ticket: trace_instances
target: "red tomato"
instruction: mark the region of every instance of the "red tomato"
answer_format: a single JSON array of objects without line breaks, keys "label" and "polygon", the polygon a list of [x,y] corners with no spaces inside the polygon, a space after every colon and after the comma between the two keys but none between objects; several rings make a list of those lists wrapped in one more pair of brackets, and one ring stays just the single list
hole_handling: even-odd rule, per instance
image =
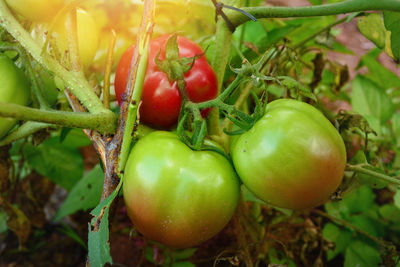
[{"label": "red tomato", "polygon": [[[181,97],[176,82],[169,81],[167,75],[158,69],[155,62],[155,58],[161,48],[160,60],[165,58],[165,45],[170,35],[166,35],[155,39],[150,42],[149,60],[147,68],[142,96],[142,103],[140,109],[140,118],[143,123],[156,128],[167,129],[171,127],[177,122],[181,105]],[[213,70],[206,60],[205,55],[196,60],[192,69],[185,74],[186,90],[187,95],[190,100],[197,103],[213,99],[217,94],[217,79]],[[117,68],[114,86],[115,86],[115,91],[119,104],[121,104],[121,97],[125,89],[134,46],[131,46],[122,56]],[[203,53],[202,49],[196,44],[190,40],[184,37],[178,36],[177,40],[178,44],[180,57],[192,57]],[[208,110],[202,112],[203,117],[207,115]]]}]

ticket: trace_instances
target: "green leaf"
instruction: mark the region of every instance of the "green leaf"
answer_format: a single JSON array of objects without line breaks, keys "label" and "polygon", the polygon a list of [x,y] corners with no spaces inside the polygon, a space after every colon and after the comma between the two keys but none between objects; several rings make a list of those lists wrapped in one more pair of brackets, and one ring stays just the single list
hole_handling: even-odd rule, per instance
[{"label": "green leaf", "polygon": [[380,207],[379,208],[379,213],[382,218],[390,222],[396,223],[396,224],[400,223],[400,209],[394,205],[392,204],[387,204]]},{"label": "green leaf", "polygon": [[267,36],[262,37],[258,43],[257,43],[260,50],[263,51],[267,49],[274,44],[278,43],[282,39],[296,28],[299,26],[289,25],[282,27],[273,29],[267,33]]},{"label": "green leaf", "polygon": [[80,236],[78,235],[74,229],[69,226],[65,224],[61,224],[63,225],[59,228],[57,228],[57,230],[63,233],[74,240],[79,244],[86,250],[87,250],[87,246]]},{"label": "green leaf", "polygon": [[197,250],[197,248],[190,248],[188,249],[178,250],[174,250],[172,254],[172,258],[176,261],[179,260],[184,260],[189,258],[194,255],[194,254]]},{"label": "green leaf", "polygon": [[391,31],[391,35],[390,39],[391,43],[391,49],[393,54],[396,59],[400,59],[400,12],[396,12],[386,11],[384,13],[383,11],[384,19],[384,24],[387,30]]},{"label": "green leaf", "polygon": [[322,231],[323,237],[327,240],[335,243],[335,247],[333,250],[329,250],[327,253],[327,258],[329,262],[331,260],[341,253],[343,253],[352,239],[352,234],[349,230],[340,228],[336,225],[332,223],[327,223],[324,227]]},{"label": "green leaf", "polygon": [[102,192],[104,179],[104,174],[102,170],[98,164],[82,179],[75,185],[57,213],[54,219],[56,221],[79,210],[85,210],[96,207],[100,200]]},{"label": "green leaf", "polygon": [[377,223],[373,220],[364,215],[352,215],[348,221],[354,226],[373,236],[377,237],[381,237],[382,233],[382,225],[381,225]]},{"label": "green leaf", "polygon": [[352,267],[356,266],[371,267],[376,267],[381,263],[381,259],[379,251],[373,247],[372,247],[367,244],[360,241],[354,241],[356,242],[351,242],[345,252],[345,256],[344,267]]},{"label": "green leaf", "polygon": [[97,267],[101,267],[108,263],[112,264],[112,260],[110,252],[108,220],[110,207],[115,198],[118,194],[121,188],[122,184],[122,178],[117,187],[110,196],[101,202],[91,213],[94,217],[91,221],[89,226],[88,241],[89,256],[90,266]]},{"label": "green leaf", "polygon": [[59,142],[66,146],[76,148],[88,146],[92,144],[90,140],[84,133],[81,129],[80,129],[63,128],[60,135],[59,140]]},{"label": "green leaf", "polygon": [[369,123],[368,116],[372,116],[378,119],[380,121],[381,125],[391,118],[395,111],[395,107],[390,98],[387,94],[385,94],[384,90],[372,81],[367,78],[360,75],[357,75],[353,82],[352,97],[352,106],[355,111],[366,117]]},{"label": "green leaf", "polygon": [[368,68],[370,73],[366,76],[372,80],[379,85],[382,89],[396,88],[400,88],[400,77],[386,68],[382,66],[382,65],[377,59],[377,58],[381,52],[379,48],[373,49],[361,58],[360,63],[358,67],[365,66]]},{"label": "green leaf", "polygon": [[82,156],[76,148],[70,147],[59,143],[58,139],[57,137],[48,139],[40,145],[36,147],[29,143],[23,146],[23,153],[29,164],[33,169],[42,175],[45,176],[57,184],[63,187],[67,190],[70,191],[77,181],[79,181],[83,175],[84,169]]},{"label": "green leaf", "polygon": [[296,45],[306,39],[310,36],[316,34],[321,30],[335,21],[335,16],[321,16],[323,17],[303,18],[298,18],[290,20],[286,22],[288,25],[292,25],[299,26],[298,28],[291,32],[288,36],[292,41],[294,45]]},{"label": "green leaf", "polygon": [[338,202],[329,202],[325,204],[325,208],[328,213],[336,217],[344,218],[348,218],[352,214],[357,213],[361,213],[367,211],[371,208],[374,203],[374,198],[375,196],[371,188],[365,186],[361,186],[356,190],[343,197],[342,201]]},{"label": "green leaf", "polygon": [[373,42],[376,46],[380,48],[384,48],[385,46],[386,34],[386,29],[384,25],[383,20],[380,14],[374,13],[373,13],[363,17],[360,17],[357,21],[358,28],[363,35],[368,39]]}]

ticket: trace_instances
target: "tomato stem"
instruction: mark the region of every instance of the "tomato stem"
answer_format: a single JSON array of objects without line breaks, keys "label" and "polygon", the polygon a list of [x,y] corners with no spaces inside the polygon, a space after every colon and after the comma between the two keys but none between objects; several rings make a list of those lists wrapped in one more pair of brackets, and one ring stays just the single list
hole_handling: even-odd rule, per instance
[{"label": "tomato stem", "polygon": [[[230,54],[231,43],[232,37],[232,33],[228,27],[224,20],[218,20],[216,28],[214,52],[212,56],[211,63],[216,75],[218,83],[218,93],[217,95],[221,94],[224,78],[226,67],[228,63]],[[215,135],[220,136],[223,134],[219,118],[219,112],[218,108],[213,108],[207,118],[208,122],[209,135]],[[240,6],[244,2],[241,0],[227,0],[223,3],[232,6]],[[228,15],[234,12],[228,10],[226,13]]]},{"label": "tomato stem", "polygon": [[95,130],[104,133],[112,133],[115,131],[116,125],[114,120],[110,121],[106,120],[106,114],[99,113],[95,114],[91,114],[84,112],[69,112],[52,110],[52,111],[36,109],[16,104],[1,102],[0,109],[0,117],[10,117],[22,120],[26,120],[49,123],[59,125],[65,127],[71,127]]},{"label": "tomato stem", "polygon": [[138,65],[134,67],[135,60],[132,61],[130,74],[129,75],[129,80],[127,84],[128,87],[132,87],[131,90],[125,90],[131,92],[132,96],[128,103],[124,103],[122,107],[124,109],[126,108],[126,104],[128,104],[128,112],[125,118],[125,112],[120,112],[119,124],[123,130],[123,136],[121,146],[121,150],[118,157],[118,168],[117,173],[119,174],[124,169],[130,151],[130,147],[132,140],[132,134],[134,131],[135,124],[137,120],[140,103],[143,89],[143,85],[146,71],[149,53],[149,42],[152,31],[151,29],[142,36],[138,36],[138,43],[136,61]]},{"label": "tomato stem", "polygon": [[[258,19],[265,18],[277,18],[300,17],[325,16],[364,11],[400,11],[400,2],[396,0],[364,1],[366,0],[348,0],[337,3],[312,6],[292,7],[271,7],[267,6],[259,7],[251,7],[243,8],[243,10]],[[242,24],[250,20],[250,18],[240,13],[236,12],[237,13],[230,13],[228,17],[235,26]]]},{"label": "tomato stem", "polygon": [[25,123],[12,132],[3,139],[0,142],[0,147],[4,146],[20,139],[26,138],[27,137],[39,131],[48,128],[58,127],[56,125],[48,124],[49,123],[35,122],[30,121]]},{"label": "tomato stem", "polygon": [[[109,110],[104,108],[103,104],[94,92],[86,79],[80,73],[70,72],[66,69],[58,62],[47,53],[42,53],[41,47],[33,40],[31,36],[22,26],[11,13],[5,4],[4,0],[0,0],[0,25],[6,29],[8,33],[12,35],[37,62],[51,71],[64,82],[65,87],[67,87],[91,113],[102,113],[106,120],[115,120],[115,115]],[[111,124],[115,124],[115,122],[111,122]]]},{"label": "tomato stem", "polygon": [[400,184],[400,179],[395,177],[393,177],[371,170],[364,168],[364,166],[369,166],[367,165],[352,165],[348,164],[346,167],[346,171],[351,171],[360,173],[368,175],[373,178],[377,179],[394,184],[399,186]]}]

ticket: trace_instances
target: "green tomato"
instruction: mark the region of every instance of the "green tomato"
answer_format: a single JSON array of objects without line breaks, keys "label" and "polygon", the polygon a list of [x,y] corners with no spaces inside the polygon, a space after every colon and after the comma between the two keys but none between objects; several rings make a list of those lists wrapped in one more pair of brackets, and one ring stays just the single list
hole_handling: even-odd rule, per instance
[{"label": "green tomato", "polygon": [[151,239],[172,247],[181,248],[194,246],[210,238],[216,234],[229,222],[235,211],[240,195],[239,181],[237,176],[228,160],[218,153],[210,151],[193,151],[189,148],[173,133],[160,131],[156,131],[149,134],[139,140],[130,153],[124,173],[123,193],[128,214],[139,232]]},{"label": "green tomato", "polygon": [[265,115],[250,130],[238,137],[233,139],[231,143],[231,154],[236,171],[246,187],[262,200],[278,207],[292,209],[304,209],[313,207],[325,202],[341,183],[346,163],[346,153],[343,140],[332,124],[325,118],[321,112],[309,104],[289,99],[280,99],[267,104]]},{"label": "green tomato", "polygon": [[[30,85],[29,81],[23,72],[23,71],[16,67],[13,61],[4,54],[0,54],[0,102],[11,103],[23,105],[27,105],[29,101],[30,95]],[[5,136],[9,130],[11,130],[16,123],[16,119],[6,118],[0,117],[0,139]]]},{"label": "green tomato", "polygon": [[31,21],[45,21],[50,19],[54,17],[63,4],[65,0],[6,0],[6,2],[11,9],[20,15]]},{"label": "green tomato", "polygon": [[[77,31],[78,47],[81,63],[84,69],[88,68],[92,62],[95,56],[99,43],[99,35],[100,37],[99,29],[96,23],[91,15],[86,11],[80,8],[78,8],[76,12],[77,24]],[[63,55],[68,54],[68,34],[66,29],[66,23],[67,17],[63,17],[55,26],[53,34],[57,48],[60,53],[61,53],[63,59]]]}]

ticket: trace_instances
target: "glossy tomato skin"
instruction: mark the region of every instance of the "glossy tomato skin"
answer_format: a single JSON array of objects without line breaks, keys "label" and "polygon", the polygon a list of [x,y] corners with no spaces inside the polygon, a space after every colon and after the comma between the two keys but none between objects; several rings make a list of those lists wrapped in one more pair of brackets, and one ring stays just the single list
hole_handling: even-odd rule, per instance
[{"label": "glossy tomato skin", "polygon": [[31,21],[41,21],[39,22],[47,21],[54,17],[62,6],[65,0],[6,0],[6,2],[10,8],[18,14],[22,16]]},{"label": "glossy tomato skin", "polygon": [[[160,60],[165,58],[165,45],[170,35],[166,35],[155,39],[150,42],[149,59],[144,84],[142,96],[142,103],[140,109],[140,116],[142,122],[150,126],[161,129],[169,129],[176,123],[178,118],[181,104],[181,97],[176,82],[171,83],[165,73],[158,69],[154,59],[161,48]],[[190,100],[197,103],[213,99],[217,94],[217,81],[215,73],[207,62],[204,55],[196,60],[194,66],[184,76],[186,84],[186,92]],[[129,71],[130,64],[134,49],[132,45],[122,56],[117,68],[114,86],[116,95],[119,103],[121,104],[121,97],[124,92]],[[179,57],[192,57],[203,53],[201,48],[190,40],[182,36],[178,36],[177,40],[179,48]],[[208,110],[202,112],[203,116],[207,116]]]},{"label": "glossy tomato skin", "polygon": [[151,239],[172,247],[181,248],[194,246],[210,238],[216,234],[228,223],[235,211],[239,198],[239,181],[237,176],[228,160],[219,154],[211,151],[193,151],[180,141],[176,135],[170,132],[155,131],[140,139],[131,152],[124,173],[123,194],[129,216],[139,232]]},{"label": "glossy tomato skin", "polygon": [[325,202],[341,183],[346,162],[346,152],[342,138],[331,123],[324,117],[322,113],[309,104],[289,99],[280,99],[267,104],[265,115],[249,131],[238,137],[233,139],[231,145],[231,154],[236,171],[246,187],[262,200],[278,207],[299,210],[313,207]]},{"label": "glossy tomato skin", "polygon": [[[23,105],[27,105],[29,101],[30,95],[30,85],[29,81],[23,72],[23,71],[16,67],[14,63],[11,59],[1,53],[0,56],[0,102],[11,103]],[[9,130],[16,124],[16,120],[9,118],[4,118],[0,117],[0,139],[6,135]]]}]

